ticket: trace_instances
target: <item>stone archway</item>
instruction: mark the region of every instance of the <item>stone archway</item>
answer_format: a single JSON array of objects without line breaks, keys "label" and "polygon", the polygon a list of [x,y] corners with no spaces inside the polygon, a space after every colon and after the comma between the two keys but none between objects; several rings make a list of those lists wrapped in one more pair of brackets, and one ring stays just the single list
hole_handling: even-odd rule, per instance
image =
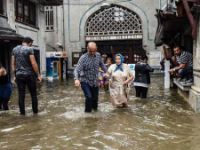
[{"label": "stone archway", "polygon": [[101,9],[92,14],[87,20],[86,22],[85,31],[85,41],[87,42],[92,41],[96,41],[97,44],[99,49],[99,52],[103,53],[107,53],[108,55],[112,56],[117,53],[121,53],[128,58],[127,62],[130,63],[136,63],[144,52],[143,48],[143,34],[142,21],[140,17],[134,12],[122,6],[114,5],[109,6],[111,7]]},{"label": "stone archway", "polygon": [[[143,45],[148,45],[149,39],[149,28],[148,30],[149,22],[146,14],[142,8],[138,7],[136,4],[127,2],[128,3],[123,3],[115,5],[113,2],[112,6],[113,5],[121,7],[128,9],[128,10],[133,12],[139,16],[141,20],[142,26],[143,39],[142,41]],[[80,43],[82,47],[85,47],[85,39],[86,31],[85,29],[87,20],[94,14],[102,9],[101,6],[102,6],[102,2],[95,4],[86,11],[83,15],[80,20],[79,29],[79,33]]]},{"label": "stone archway", "polygon": [[119,6],[114,5],[108,8],[102,9],[96,12],[91,16],[88,19],[86,23],[85,31],[85,35],[86,41],[96,41],[115,40],[124,40],[141,39],[143,38],[142,23],[142,22],[139,16],[134,12],[129,10],[129,9]]}]

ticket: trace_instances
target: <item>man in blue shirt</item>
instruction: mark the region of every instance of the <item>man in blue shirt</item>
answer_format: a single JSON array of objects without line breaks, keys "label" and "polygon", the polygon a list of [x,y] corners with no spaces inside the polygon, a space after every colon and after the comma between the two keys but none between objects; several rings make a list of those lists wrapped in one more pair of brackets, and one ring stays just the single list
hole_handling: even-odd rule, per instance
[{"label": "man in blue shirt", "polygon": [[88,52],[81,56],[81,57],[78,62],[77,66],[74,71],[75,86],[77,87],[81,86],[82,89],[84,93],[86,99],[85,102],[85,112],[92,112],[92,110],[97,111],[98,107],[98,97],[99,93],[98,82],[98,76],[99,68],[103,68],[102,69],[105,73],[107,70],[102,60],[100,53],[97,52],[97,47],[96,43],[92,42],[89,42],[87,48]]}]

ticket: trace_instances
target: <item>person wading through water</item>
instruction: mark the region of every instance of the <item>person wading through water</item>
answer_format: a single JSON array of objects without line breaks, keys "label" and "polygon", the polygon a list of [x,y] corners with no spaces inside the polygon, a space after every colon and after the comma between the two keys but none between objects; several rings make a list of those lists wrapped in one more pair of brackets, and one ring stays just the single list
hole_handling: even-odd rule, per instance
[{"label": "person wading through water", "polygon": [[34,51],[32,47],[31,48],[33,41],[30,37],[25,37],[22,43],[22,45],[18,46],[13,49],[12,63],[12,67],[15,75],[17,84],[19,97],[18,101],[19,103],[20,113],[21,115],[25,115],[25,90],[27,85],[30,92],[32,100],[32,109],[34,114],[37,114],[38,112],[38,103],[36,87],[36,84],[37,78],[40,83],[42,80],[42,78],[39,72],[39,69],[36,60],[35,61]]},{"label": "person wading through water", "polygon": [[98,79],[99,68],[100,68],[106,73],[107,70],[105,66],[101,56],[100,53],[97,52],[97,47],[96,43],[92,42],[89,42],[87,48],[87,53],[86,53],[83,55],[81,57],[78,62],[77,66],[74,71],[75,86],[78,87],[82,86],[81,87],[85,96],[85,112],[88,113],[92,112],[92,110],[97,111],[98,109],[98,98],[99,94]]}]

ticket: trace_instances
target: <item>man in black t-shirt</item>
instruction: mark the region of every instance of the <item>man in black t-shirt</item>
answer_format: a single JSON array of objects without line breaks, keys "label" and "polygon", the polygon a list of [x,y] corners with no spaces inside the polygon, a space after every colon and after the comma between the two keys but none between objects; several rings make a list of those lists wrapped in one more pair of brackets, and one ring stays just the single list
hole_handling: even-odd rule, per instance
[{"label": "man in black t-shirt", "polygon": [[30,92],[32,100],[32,105],[33,113],[36,114],[38,113],[38,102],[36,88],[36,75],[38,79],[41,82],[42,79],[40,74],[39,71],[37,63],[34,56],[34,52],[32,47],[33,40],[29,37],[25,37],[23,41],[22,45],[18,46],[13,49],[12,63],[12,67],[15,75],[18,88],[19,98],[20,115],[25,115],[25,90],[27,85]]}]

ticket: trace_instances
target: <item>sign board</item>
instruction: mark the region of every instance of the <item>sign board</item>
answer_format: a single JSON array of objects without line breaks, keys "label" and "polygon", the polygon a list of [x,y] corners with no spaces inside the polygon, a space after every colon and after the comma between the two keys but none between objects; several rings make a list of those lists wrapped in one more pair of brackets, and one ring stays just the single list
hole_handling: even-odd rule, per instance
[{"label": "sign board", "polygon": [[134,77],[135,75],[135,64],[128,64],[129,67],[133,75]]},{"label": "sign board", "polygon": [[115,35],[101,36],[86,36],[86,41],[97,41],[112,40],[120,40],[135,39],[142,39],[143,38],[142,34],[135,34],[131,35]]},{"label": "sign board", "polygon": [[75,67],[76,67],[77,64],[80,57],[81,57],[82,53],[83,52],[72,52],[72,66]]},{"label": "sign board", "polygon": [[65,52],[46,52],[46,56],[47,58],[51,57],[58,58],[67,58],[67,53]]}]

